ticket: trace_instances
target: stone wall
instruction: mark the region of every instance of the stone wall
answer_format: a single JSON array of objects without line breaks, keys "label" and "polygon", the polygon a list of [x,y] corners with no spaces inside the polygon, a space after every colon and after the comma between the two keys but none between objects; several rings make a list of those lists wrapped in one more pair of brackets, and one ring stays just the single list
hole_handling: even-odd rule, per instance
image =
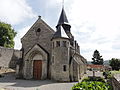
[{"label": "stone wall", "polygon": [[[51,51],[52,46],[50,45],[52,45],[51,40],[54,33],[53,29],[51,29],[40,17],[34,24],[23,37],[21,40],[23,49],[24,49],[24,54],[26,54],[35,44],[39,44],[42,48],[43,47],[50,55]],[[40,29],[40,31],[39,32],[36,30]]]},{"label": "stone wall", "polygon": [[14,69],[16,66],[17,59],[18,61],[21,57],[21,51],[9,48],[0,47],[0,67],[9,67]]},{"label": "stone wall", "polygon": [[[70,81],[69,76],[69,58],[70,60],[69,52],[69,42],[65,39],[54,39],[54,43],[55,43],[54,47],[52,51],[52,63],[51,61],[52,65],[52,69],[51,73],[52,79],[60,81]],[[66,44],[66,47],[63,47],[61,43],[62,41],[66,41],[68,44]],[[60,46],[57,47],[56,45],[56,41],[60,41]]]},{"label": "stone wall", "polygon": [[112,82],[113,90],[120,90],[120,74],[115,74],[117,75],[114,75],[113,79],[112,77]]}]

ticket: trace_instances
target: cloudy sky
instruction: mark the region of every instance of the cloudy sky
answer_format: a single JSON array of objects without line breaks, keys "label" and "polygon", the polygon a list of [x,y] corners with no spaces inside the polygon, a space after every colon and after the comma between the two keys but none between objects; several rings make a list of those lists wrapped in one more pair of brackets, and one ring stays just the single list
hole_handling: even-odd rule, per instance
[{"label": "cloudy sky", "polygon": [[[120,34],[120,0],[64,0],[64,5],[67,16],[69,21],[71,25],[72,26],[71,31],[75,37],[79,44],[81,49],[81,53],[86,59],[90,61],[92,57],[93,53],[96,49],[100,52],[103,57],[103,59],[107,60],[113,58],[120,58],[120,38],[119,40]],[[60,14],[62,6],[62,0],[0,0],[0,21],[3,21],[8,23],[12,25],[15,30],[18,34],[15,38],[15,49],[20,49],[21,47],[20,39],[28,30],[34,23],[38,18],[39,15],[43,17],[41,18],[50,26],[55,30],[55,27],[58,21]]]}]

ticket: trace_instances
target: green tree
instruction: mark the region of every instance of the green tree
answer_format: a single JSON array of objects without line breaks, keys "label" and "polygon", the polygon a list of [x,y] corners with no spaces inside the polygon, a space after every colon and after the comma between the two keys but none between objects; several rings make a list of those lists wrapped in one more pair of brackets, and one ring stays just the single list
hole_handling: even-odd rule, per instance
[{"label": "green tree", "polygon": [[17,34],[10,24],[4,23],[5,22],[0,22],[0,46],[10,48],[14,48],[14,38],[16,35]]},{"label": "green tree", "polygon": [[93,54],[93,58],[91,59],[94,61],[91,62],[92,64],[103,65],[103,59],[98,50],[95,50]]},{"label": "green tree", "polygon": [[114,70],[119,70],[120,68],[120,59],[112,58],[109,62],[109,64],[112,68]]}]

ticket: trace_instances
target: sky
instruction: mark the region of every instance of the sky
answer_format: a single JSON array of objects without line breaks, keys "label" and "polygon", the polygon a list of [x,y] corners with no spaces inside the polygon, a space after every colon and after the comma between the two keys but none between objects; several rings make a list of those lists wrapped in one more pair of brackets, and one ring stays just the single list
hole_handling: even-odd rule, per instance
[{"label": "sky", "polygon": [[[71,26],[72,26],[71,31],[74,36],[75,40],[79,43],[81,55],[85,57],[90,62],[94,51],[97,49],[100,53],[102,56],[104,60],[108,60],[112,58],[120,58],[120,38],[119,40],[120,34],[120,0],[64,0],[64,8],[68,19]],[[56,27],[61,12],[63,0],[0,0],[0,21],[2,21],[11,24],[14,29],[17,33],[17,35],[14,40],[15,40],[15,49],[20,49],[21,47],[21,42],[20,40],[38,18],[38,16],[42,16],[40,17],[51,27],[55,30],[56,30],[55,25]]]}]

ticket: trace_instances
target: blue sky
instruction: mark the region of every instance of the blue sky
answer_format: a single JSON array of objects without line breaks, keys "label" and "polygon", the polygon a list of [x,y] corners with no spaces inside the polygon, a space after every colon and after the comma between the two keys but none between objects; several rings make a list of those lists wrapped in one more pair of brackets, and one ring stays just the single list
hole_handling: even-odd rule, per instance
[{"label": "blue sky", "polygon": [[[66,13],[69,21],[72,27],[71,30],[72,34],[74,35],[80,46],[81,52],[81,53],[87,60],[91,60],[93,53],[96,49],[100,52],[103,57],[103,59],[107,60],[113,58],[120,58],[120,31],[120,0],[64,0],[65,10]],[[41,18],[50,26],[55,30],[55,27],[58,21],[60,14],[62,6],[62,0],[1,0],[0,3],[0,20],[8,23],[11,24],[18,34],[15,38],[15,46],[16,50],[21,48],[20,38],[25,34],[38,18],[39,15],[43,17]]]}]

